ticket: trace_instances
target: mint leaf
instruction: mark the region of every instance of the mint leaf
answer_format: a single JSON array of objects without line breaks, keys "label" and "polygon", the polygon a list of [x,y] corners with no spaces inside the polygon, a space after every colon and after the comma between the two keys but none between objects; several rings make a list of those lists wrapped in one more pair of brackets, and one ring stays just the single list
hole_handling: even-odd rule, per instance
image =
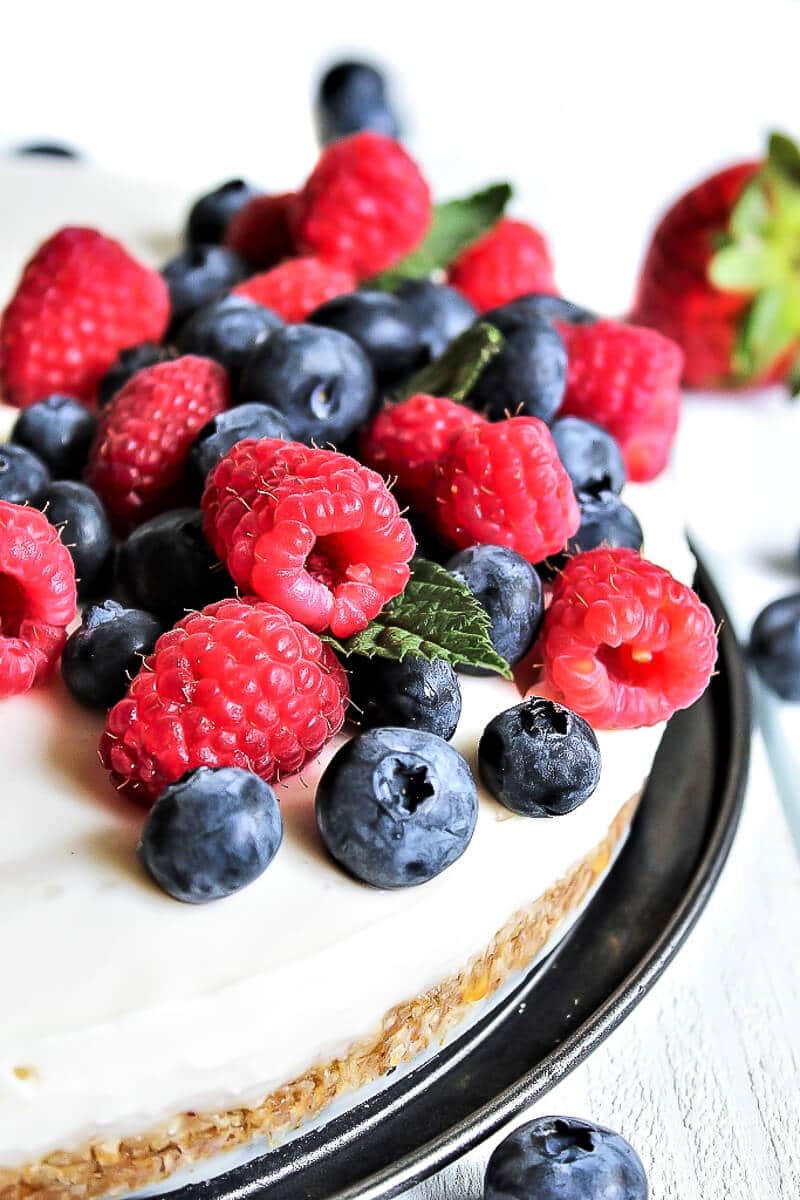
[{"label": "mint leaf", "polygon": [[512,187],[506,183],[492,184],[481,191],[467,197],[455,199],[434,206],[431,224],[425,238],[417,248],[393,267],[370,279],[365,286],[390,291],[406,278],[427,278],[435,271],[446,267],[469,245],[494,226],[503,214],[512,194]]},{"label": "mint leaf", "polygon": [[412,576],[403,594],[390,603],[364,630],[342,641],[327,637],[334,648],[344,655],[375,656],[399,660],[409,654],[429,660],[440,658],[454,664],[463,664],[490,669],[508,679],[512,677],[508,663],[495,650],[489,638],[489,616],[466,586],[439,565],[422,558],[415,558],[412,563]]},{"label": "mint leaf", "polygon": [[399,401],[419,393],[449,398],[462,403],[486,366],[503,346],[503,336],[495,327],[485,322],[479,322],[457,337],[439,357],[411,377],[393,398]]}]

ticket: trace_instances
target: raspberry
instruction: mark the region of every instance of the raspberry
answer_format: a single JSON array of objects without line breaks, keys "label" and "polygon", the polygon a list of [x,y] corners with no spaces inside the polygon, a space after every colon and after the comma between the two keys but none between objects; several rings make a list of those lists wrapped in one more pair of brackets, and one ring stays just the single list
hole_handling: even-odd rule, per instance
[{"label": "raspberry", "polygon": [[473,425],[454,437],[437,468],[434,511],[430,515],[441,536],[451,545],[460,549],[478,543],[509,546],[534,564],[561,550],[578,527],[580,515],[570,479],[561,463],[549,429],[540,419],[531,417],[515,417],[498,422]]},{"label": "raspberry", "polygon": [[551,605],[546,613],[540,641],[547,683],[565,703],[599,729],[634,728],[667,720],[674,712],[692,704],[706,689],[716,660],[717,646],[713,616],[692,590],[673,578],[668,571],[641,558],[636,550],[599,548],[573,557],[555,580]]},{"label": "raspberry", "polygon": [[182,500],[183,478],[189,451],[199,430],[228,405],[229,387],[225,370],[209,359],[188,355],[138,371],[102,411],[86,472],[86,480],[101,498],[116,528],[123,532]]},{"label": "raspberry", "polygon": [[651,329],[604,320],[585,325],[558,324],[568,352],[568,378],[560,415],[573,415],[591,420],[606,429],[619,442],[629,479],[648,482],[666,466],[679,419],[680,405],[679,385],[684,357],[676,343]]},{"label": "raspberry", "polygon": [[58,659],[66,639],[66,627],[76,615],[76,583],[74,566],[68,550],[61,541],[58,532],[42,513],[35,509],[0,500],[0,698],[23,693],[44,678]]},{"label": "raspberry", "polygon": [[234,288],[234,292],[270,309],[288,322],[300,322],[319,305],[339,295],[353,291],[356,285],[356,279],[348,269],[328,263],[314,256],[289,259],[268,271],[253,276]]},{"label": "raspberry", "polygon": [[115,241],[94,230],[67,226],[44,243],[27,264],[15,293],[3,315],[0,331],[0,387],[8,403],[25,407],[55,392],[69,395],[93,403],[98,383],[123,349],[145,341],[159,341],[169,319],[168,289],[159,274],[139,264]]},{"label": "raspberry", "polygon": [[254,266],[263,269],[269,268],[293,254],[294,246],[289,224],[289,209],[295,198],[294,192],[275,195],[258,195],[249,200],[232,218],[225,235],[224,244]]},{"label": "raspberry", "polygon": [[420,243],[427,231],[431,218],[431,201],[429,189],[417,165],[399,143],[382,134],[365,131],[335,142],[324,150],[293,207],[291,219],[296,243],[300,249],[349,268],[360,278],[368,277],[393,265]]},{"label": "raspberry", "polygon": [[499,221],[492,229],[463,251],[449,268],[448,282],[456,288],[482,312],[504,304],[529,293],[557,294],[549,248],[543,236],[533,227],[523,222],[506,218]]},{"label": "raspberry", "polygon": [[362,434],[360,448],[362,460],[387,478],[396,477],[398,490],[413,506],[423,509],[429,507],[436,466],[454,435],[465,428],[485,423],[484,418],[472,410],[448,399],[418,393],[406,401],[388,406],[378,414]]},{"label": "raspberry", "polygon": [[110,711],[99,749],[101,760],[119,787],[135,798],[151,803],[166,787],[194,768],[233,766],[249,770],[268,782],[300,771],[343,725],[348,692],[346,676],[331,650],[314,635],[272,605],[225,599],[182,618],[173,629],[161,636],[125,695]]},{"label": "raspberry", "polygon": [[343,454],[276,439],[242,440],[223,458],[209,476],[202,501],[206,535],[240,587],[284,609],[292,617],[318,632],[327,629],[342,638],[364,628],[388,600],[402,592],[410,575],[408,563],[416,548],[411,529],[380,476]]}]

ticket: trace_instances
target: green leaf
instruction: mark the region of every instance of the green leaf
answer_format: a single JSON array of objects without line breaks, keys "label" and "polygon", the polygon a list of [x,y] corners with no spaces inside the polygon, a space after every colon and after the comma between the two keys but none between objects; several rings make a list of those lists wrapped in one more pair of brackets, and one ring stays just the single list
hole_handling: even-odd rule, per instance
[{"label": "green leaf", "polygon": [[746,185],[739,197],[732,211],[729,222],[730,237],[735,241],[754,235],[761,236],[769,220],[770,206],[763,179],[759,174]]},{"label": "green leaf", "polygon": [[746,242],[735,242],[718,251],[712,259],[709,268],[709,278],[714,285],[724,291],[743,292],[747,293],[756,291],[769,281],[769,262],[762,243],[757,240]]},{"label": "green leaf", "polygon": [[447,397],[458,402],[463,402],[486,366],[503,346],[503,336],[495,327],[485,322],[480,322],[465,331],[449,345],[442,355],[411,377],[395,396],[395,400],[403,400],[418,393]]},{"label": "green leaf", "polygon": [[745,380],[756,376],[767,368],[796,343],[800,337],[800,288],[791,289],[774,286],[761,290],[749,307],[739,329],[734,358],[734,369]]},{"label": "green leaf", "polygon": [[503,214],[512,194],[512,187],[507,183],[497,183],[467,197],[455,199],[434,206],[432,220],[428,232],[420,245],[405,258],[388,270],[370,279],[365,286],[382,290],[392,290],[405,278],[427,278],[436,270],[445,268],[469,245],[494,226]]},{"label": "green leaf", "polygon": [[465,585],[440,566],[421,557],[412,561],[412,576],[403,594],[390,603],[364,630],[342,641],[329,637],[325,639],[343,655],[375,656],[399,660],[409,654],[429,660],[443,659],[451,663],[487,668],[508,679],[512,677],[508,663],[495,650],[489,638],[489,616]]},{"label": "green leaf", "polygon": [[777,131],[770,134],[768,146],[768,160],[770,165],[789,178],[800,183],[800,150],[795,142],[787,136]]}]

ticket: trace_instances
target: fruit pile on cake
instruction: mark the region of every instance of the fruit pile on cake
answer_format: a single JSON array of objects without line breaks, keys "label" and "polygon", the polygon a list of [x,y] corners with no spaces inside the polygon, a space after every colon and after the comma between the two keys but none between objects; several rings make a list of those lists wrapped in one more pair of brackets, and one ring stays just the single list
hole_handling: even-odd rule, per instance
[{"label": "fruit pile on cake", "polygon": [[236,181],[200,199],[190,213],[186,248],[157,273],[96,229],[62,228],[33,253],[0,324],[0,382],[11,439],[0,447],[0,686],[6,790],[0,825],[8,856],[0,885],[0,950],[8,979],[0,1026],[0,1195],[104,1195],[166,1177],[181,1165],[289,1129],[434,1043],[559,937],[606,872],[627,831],[667,720],[703,693],[717,657],[713,618],[689,586],[693,570],[666,468],[680,410],[681,349],[654,330],[598,317],[558,295],[546,241],[530,224],[506,216],[507,185],[435,206],[420,168],[391,136],[367,131],[331,143],[298,193],[265,196]]}]

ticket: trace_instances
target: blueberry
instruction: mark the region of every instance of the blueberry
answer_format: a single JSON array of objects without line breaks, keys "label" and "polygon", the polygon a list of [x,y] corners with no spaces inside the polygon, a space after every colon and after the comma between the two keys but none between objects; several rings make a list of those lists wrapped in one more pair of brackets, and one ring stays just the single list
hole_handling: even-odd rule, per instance
[{"label": "blueberry", "polygon": [[229,295],[212,301],[195,312],[180,329],[176,344],[181,353],[198,355],[214,359],[227,369],[233,388],[237,385],[246,359],[254,347],[262,343],[271,332],[284,324],[281,318],[270,310],[245,297]]},{"label": "blueberry", "polygon": [[359,291],[337,297],[321,305],[307,318],[308,323],[338,330],[354,339],[363,349],[370,361],[379,381],[390,381],[410,372],[420,361],[423,351],[421,335],[412,309],[396,296],[386,292]]},{"label": "blueberry", "polygon": [[161,273],[167,285],[170,299],[171,329],[175,330],[197,310],[233,287],[247,275],[248,269],[243,259],[227,248],[214,245],[194,245],[180,252],[163,267]]},{"label": "blueberry", "polygon": [[190,211],[185,236],[185,240],[188,245],[209,245],[221,243],[232,217],[253,197],[261,193],[242,179],[232,179],[196,199]]},{"label": "blueberry", "polygon": [[68,144],[54,141],[27,143],[14,149],[13,153],[18,156],[49,157],[70,160],[78,160],[81,156],[80,152]]},{"label": "blueberry", "polygon": [[79,478],[85,465],[96,426],[95,417],[84,405],[72,397],[54,394],[23,409],[14,426],[11,441],[33,451],[45,464],[56,479]]},{"label": "blueberry", "polygon": [[174,358],[174,351],[154,343],[146,342],[120,351],[114,364],[101,379],[98,390],[98,403],[100,407],[107,405],[118,391],[140,370]]},{"label": "blueberry", "polygon": [[352,719],[363,728],[387,725],[423,730],[449,741],[455,731],[461,712],[461,696],[457,675],[449,663],[441,659],[430,661],[411,654],[399,661],[377,657],[371,658],[352,656],[347,662],[353,706]]},{"label": "blueberry", "polygon": [[348,61],[336,64],[326,72],[319,85],[315,107],[316,126],[320,143],[326,144],[339,138],[364,130],[371,130],[393,137],[398,137],[398,123],[390,107],[384,77],[372,66],[364,62]]},{"label": "blueberry", "polygon": [[574,810],[592,795],[600,779],[601,761],[597,739],[589,723],[569,709],[550,700],[533,697],[499,714],[489,722],[482,735],[478,750],[478,764],[481,777],[487,788],[498,801],[513,812],[532,817],[546,817],[562,815]]},{"label": "blueberry", "polygon": [[231,895],[254,881],[266,870],[279,848],[283,833],[280,809],[273,789],[256,775],[236,767],[209,768],[200,766],[166,788],[148,814],[137,850],[141,862],[158,886],[175,899],[188,903],[204,903]]},{"label": "blueberry", "polygon": [[450,343],[474,323],[478,314],[473,305],[454,288],[427,280],[408,279],[402,282],[394,293],[410,307],[415,314],[427,361],[440,356]]},{"label": "blueberry", "polygon": [[165,625],[171,625],[190,610],[197,610],[212,602],[233,594],[234,588],[228,573],[219,564],[202,532],[202,514],[198,508],[180,508],[160,514],[137,527],[119,548],[116,569],[119,586],[132,603],[158,616]]},{"label": "blueberry", "polygon": [[534,317],[509,330],[498,354],[485,367],[469,394],[469,405],[487,414],[490,420],[500,420],[509,415],[535,416],[549,423],[562,403],[566,381],[567,355],[562,338],[554,326],[542,318]]},{"label": "blueberry", "polygon": [[323,842],[334,859],[353,876],[378,888],[396,888],[416,885],[428,881],[452,864],[465,850],[475,829],[478,807],[476,787],[464,758],[446,742],[432,733],[385,726],[360,733],[341,748],[328,765],[319,782],[316,800],[317,822]]},{"label": "blueberry", "polygon": [[764,683],[783,700],[800,702],[800,592],[782,597],[767,605],[758,615],[751,631],[749,649],[751,659]]},{"label": "blueberry", "polygon": [[62,658],[62,674],[68,689],[79,702],[93,708],[109,708],[124,696],[130,681],[142,666],[142,657],[150,652],[162,631],[162,625],[148,612],[124,607],[112,600],[106,600],[103,604],[89,607],[84,612],[81,626],[71,634],[67,641]]},{"label": "blueberry", "polygon": [[485,312],[481,319],[493,325],[505,334],[533,320],[558,320],[572,324],[586,324],[594,322],[597,318],[590,311],[559,296],[545,293],[531,293]]},{"label": "blueberry", "polygon": [[44,462],[35,454],[25,447],[11,443],[0,444],[0,500],[21,504],[32,504],[39,505],[44,492],[50,481],[50,474]]},{"label": "blueberry", "polygon": [[489,1160],[485,1175],[484,1200],[648,1200],[648,1186],[644,1167],[632,1146],[620,1135],[605,1127],[575,1118],[551,1116],[538,1118],[517,1128],[496,1147]]},{"label": "blueberry", "polygon": [[556,420],[550,428],[561,461],[572,481],[575,491],[597,493],[603,491],[620,492],[626,481],[626,473],[622,456],[618,443],[608,432],[591,422],[577,417],[569,416]]},{"label": "blueberry", "polygon": [[59,529],[62,542],[66,545],[72,557],[78,582],[78,599],[84,600],[98,593],[109,581],[114,548],[112,529],[104,507],[94,491],[85,484],[70,479],[51,483],[44,493],[41,505],[51,523]]},{"label": "blueberry", "polygon": [[603,491],[596,494],[588,493],[578,493],[577,498],[581,513],[581,520],[578,530],[568,541],[567,552],[571,554],[591,550],[604,545],[614,548],[625,547],[641,551],[643,543],[643,532],[638,519],[629,507],[612,491]]},{"label": "blueberry", "polygon": [[281,438],[292,440],[286,419],[275,409],[263,404],[249,403],[225,411],[217,415],[201,429],[190,451],[189,459],[196,482],[202,487],[208,474],[236,443],[247,438]]},{"label": "blueberry", "polygon": [[238,396],[242,402],[262,403],[275,408],[285,416],[293,438],[302,442],[331,443],[339,445],[362,424],[371,411],[375,398],[375,378],[370,363],[360,346],[351,338],[339,331],[303,324],[296,324],[276,331],[252,353],[245,367]]},{"label": "blueberry", "polygon": [[[544,607],[541,581],[533,567],[521,556],[510,548],[491,545],[476,545],[459,552],[446,563],[447,570],[466,585],[489,615],[491,623],[490,638],[495,649],[512,665],[520,660],[532,645],[542,618]],[[460,670],[469,674],[489,674],[486,669],[462,666]]]}]

